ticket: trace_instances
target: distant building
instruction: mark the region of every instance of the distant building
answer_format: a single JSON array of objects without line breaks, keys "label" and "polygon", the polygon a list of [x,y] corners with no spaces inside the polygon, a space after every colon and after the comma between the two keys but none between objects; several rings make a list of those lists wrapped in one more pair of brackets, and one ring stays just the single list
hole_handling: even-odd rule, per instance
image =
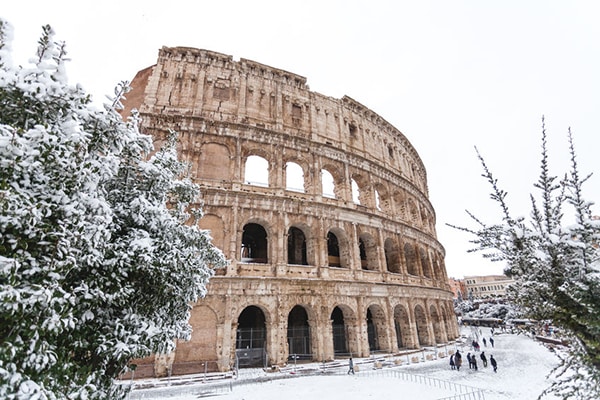
[{"label": "distant building", "polygon": [[506,295],[506,288],[511,284],[515,282],[514,280],[504,275],[489,275],[487,276],[468,276],[464,278],[464,282],[467,295],[467,298],[479,299],[493,297],[501,297]]},{"label": "distant building", "polygon": [[467,292],[466,288],[465,281],[461,279],[458,279],[451,277],[448,279],[448,283],[452,292],[453,292],[453,298],[456,299],[465,299],[467,296]]}]

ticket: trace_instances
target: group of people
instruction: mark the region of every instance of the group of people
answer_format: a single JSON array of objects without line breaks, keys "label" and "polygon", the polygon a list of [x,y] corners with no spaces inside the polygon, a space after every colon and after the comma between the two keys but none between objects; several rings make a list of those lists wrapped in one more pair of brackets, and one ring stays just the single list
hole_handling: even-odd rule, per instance
[{"label": "group of people", "polygon": [[[462,355],[458,349],[455,353],[450,356],[450,366],[452,370],[459,370],[462,365]],[[469,369],[478,370],[477,359],[475,354],[467,353],[467,360],[469,364]],[[497,361],[491,354],[489,361],[492,367],[494,372],[497,372]],[[484,367],[487,367],[488,361],[484,351],[480,355]]]},{"label": "group of people", "polygon": [[[455,353],[450,356],[450,366],[452,370],[460,370],[462,363],[462,355],[458,349]],[[477,358],[476,354],[472,354],[469,352],[466,357],[469,365],[469,369],[478,370]],[[488,363],[487,357],[484,351],[479,355],[484,367],[487,367]],[[491,354],[489,361],[492,367],[494,372],[497,372],[497,362]],[[479,343],[474,339],[471,344],[475,352],[480,352],[480,347]],[[494,340],[491,336],[489,340],[492,347],[494,347]],[[483,343],[487,348],[487,343],[485,338],[483,338]]]}]

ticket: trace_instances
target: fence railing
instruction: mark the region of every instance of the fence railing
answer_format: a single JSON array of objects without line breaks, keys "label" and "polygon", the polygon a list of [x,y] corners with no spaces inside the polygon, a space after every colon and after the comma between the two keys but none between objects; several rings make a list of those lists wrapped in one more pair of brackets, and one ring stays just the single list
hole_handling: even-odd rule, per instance
[{"label": "fence railing", "polygon": [[406,372],[393,369],[385,369],[381,370],[368,370],[355,375],[360,378],[365,377],[375,377],[396,378],[408,382],[421,384],[437,388],[451,391],[456,393],[455,395],[444,397],[437,400],[485,400],[484,392],[481,389],[453,382],[421,375]]},{"label": "fence railing", "polygon": [[[325,379],[324,368],[310,369],[298,374],[279,374],[259,375],[243,374],[234,379],[229,379],[224,382],[206,382],[201,385],[179,386],[175,391],[173,387],[179,382],[172,382],[173,386],[142,390],[135,390],[130,393],[130,399],[166,398],[184,395],[204,396],[221,394],[230,392],[239,387],[253,385],[258,385],[276,380],[287,379],[295,379],[304,376],[321,376]],[[360,369],[355,376],[359,378],[377,377],[392,378],[412,383],[422,384],[427,386],[454,392],[453,394],[438,400],[485,400],[484,391],[481,389],[449,381],[411,373],[392,368],[384,369]],[[347,375],[345,364],[334,371],[328,370],[327,375]]]}]

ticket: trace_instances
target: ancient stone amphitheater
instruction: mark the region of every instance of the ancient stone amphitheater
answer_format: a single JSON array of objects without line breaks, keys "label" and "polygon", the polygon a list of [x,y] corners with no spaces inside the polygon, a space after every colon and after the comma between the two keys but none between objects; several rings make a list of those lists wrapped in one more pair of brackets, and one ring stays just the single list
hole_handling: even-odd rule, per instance
[{"label": "ancient stone amphitheater", "polygon": [[245,59],[237,61],[230,56],[206,50],[176,47],[160,49],[157,64],[139,72],[132,82],[133,91],[129,93],[125,112],[135,107],[141,112],[143,131],[152,135],[159,146],[171,128],[179,132],[181,158],[190,162],[192,179],[201,187],[201,200],[205,214],[199,225],[210,230],[214,242],[231,262],[227,269],[219,270],[209,283],[207,296],[193,306],[190,322],[194,330],[190,341],[177,343],[175,354],[140,359],[136,376],[180,374],[247,366],[281,365],[293,360],[325,361],[352,356],[361,357],[445,343],[459,336],[444,264],[444,249],[436,237],[434,208],[429,201],[425,166],[407,138],[379,115],[349,97],[338,99],[310,91],[304,77]]}]

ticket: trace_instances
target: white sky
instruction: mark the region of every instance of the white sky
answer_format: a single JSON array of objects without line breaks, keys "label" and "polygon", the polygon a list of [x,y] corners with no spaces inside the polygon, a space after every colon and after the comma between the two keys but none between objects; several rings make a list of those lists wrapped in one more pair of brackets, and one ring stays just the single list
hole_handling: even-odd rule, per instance
[{"label": "white sky", "polygon": [[15,27],[14,61],[22,65],[34,53],[43,23],[53,25],[58,39],[66,41],[71,62],[67,70],[71,83],[80,83],[98,100],[111,93],[117,81],[131,80],[137,71],[155,63],[160,46],[186,46],[206,49],[245,58],[305,76],[312,91],[339,98],[346,94],[382,116],[404,133],[417,150],[427,167],[430,198],[436,211],[438,238],[447,250],[446,266],[450,276],[484,275],[502,272],[503,265],[489,263],[476,254],[467,254],[469,236],[444,224],[471,225],[466,208],[486,222],[498,221],[498,208],[489,198],[489,191],[473,147],[477,146],[508,195],[515,214],[528,214],[532,184],[538,176],[542,114],[546,116],[552,173],[562,175],[567,167],[566,128],[573,128],[581,173],[595,173],[587,185],[585,196],[591,201],[600,198],[597,153],[600,123],[600,1],[509,0],[499,1],[306,0],[293,2],[258,0],[180,1],[157,2],[141,1],[3,1],[0,14]]}]

